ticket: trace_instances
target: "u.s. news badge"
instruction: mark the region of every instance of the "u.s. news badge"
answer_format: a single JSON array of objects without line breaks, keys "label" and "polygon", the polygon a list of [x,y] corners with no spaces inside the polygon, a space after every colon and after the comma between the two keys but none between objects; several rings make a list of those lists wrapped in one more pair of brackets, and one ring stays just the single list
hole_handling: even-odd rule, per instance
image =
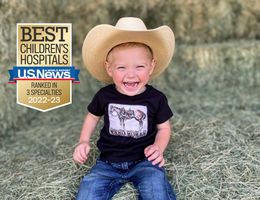
[{"label": "u.s. news badge", "polygon": [[44,112],[67,105],[72,103],[72,83],[79,83],[78,74],[79,76],[79,71],[72,66],[72,28],[70,23],[63,23],[59,24],[55,23],[47,23],[41,24],[37,23],[33,24],[25,23],[17,23],[17,66],[13,66],[13,70],[9,70],[10,76],[9,83],[17,83],[17,103],[21,105],[35,109]]}]

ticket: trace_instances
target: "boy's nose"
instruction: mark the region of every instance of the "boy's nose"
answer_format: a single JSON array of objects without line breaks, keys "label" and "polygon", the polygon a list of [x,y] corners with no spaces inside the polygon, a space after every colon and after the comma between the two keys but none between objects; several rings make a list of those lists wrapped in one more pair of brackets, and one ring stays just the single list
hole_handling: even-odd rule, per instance
[{"label": "boy's nose", "polygon": [[135,71],[132,69],[128,69],[127,72],[127,77],[134,77],[135,75]]}]

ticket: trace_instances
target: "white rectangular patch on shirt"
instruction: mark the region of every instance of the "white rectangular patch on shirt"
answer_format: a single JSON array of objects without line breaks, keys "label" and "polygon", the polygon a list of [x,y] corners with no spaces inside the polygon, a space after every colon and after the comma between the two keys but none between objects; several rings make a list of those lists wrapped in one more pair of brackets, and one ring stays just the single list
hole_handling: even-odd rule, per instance
[{"label": "white rectangular patch on shirt", "polygon": [[137,138],[135,139],[140,138],[146,136],[148,131],[148,120],[147,107],[142,105],[134,105],[116,104],[112,103],[108,105],[109,127],[109,133],[112,135],[119,136]]}]

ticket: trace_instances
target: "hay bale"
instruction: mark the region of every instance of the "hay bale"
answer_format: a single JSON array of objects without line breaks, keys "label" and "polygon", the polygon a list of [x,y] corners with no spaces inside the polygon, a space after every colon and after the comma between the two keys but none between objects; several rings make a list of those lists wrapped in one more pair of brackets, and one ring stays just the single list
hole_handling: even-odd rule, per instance
[{"label": "hay bale", "polygon": [[[193,90],[193,86],[200,87],[210,87],[214,88],[218,85],[217,92],[233,85],[234,89],[240,85],[247,85],[247,87],[256,87],[259,83],[260,77],[259,72],[260,60],[258,55],[260,54],[260,45],[259,41],[252,40],[254,41],[235,41],[223,43],[206,44],[198,45],[182,45],[176,46],[175,54],[170,65],[163,74],[158,77],[159,78],[151,83],[165,91],[173,89],[176,90],[189,90],[184,92],[190,92]],[[167,93],[172,97],[171,92]],[[180,81],[179,77],[184,77]]]},{"label": "hay bale", "polygon": [[259,38],[260,25],[256,22],[259,20],[259,1],[246,1],[240,0],[236,1],[232,0],[218,1],[219,0],[207,1],[202,1],[198,0],[194,1],[185,1],[185,2],[177,0],[171,2],[167,9],[167,13],[173,12],[170,14],[165,14],[165,18],[170,16],[172,26],[176,33],[176,37],[178,41],[186,43],[197,43],[218,42],[238,38],[242,39]]},{"label": "hay bale", "polygon": [[189,66],[193,66],[203,68],[214,67],[223,69],[228,68],[234,68],[237,66],[243,66],[247,68],[256,66],[260,64],[259,54],[260,52],[260,41],[254,40],[238,40],[222,43],[216,43],[197,45],[183,45],[177,46],[176,51],[176,59],[173,59],[173,61],[177,60],[178,63],[184,65]]},{"label": "hay bale", "polygon": [[[231,39],[256,39],[260,37],[259,12],[260,3],[256,0],[216,0],[206,1],[200,0],[184,2],[180,0],[166,1],[151,0],[149,1],[130,1],[124,0],[120,1],[88,0],[87,1],[79,0],[72,1],[66,0],[62,1],[40,0],[33,1],[27,0],[22,0],[19,2],[13,0],[2,2],[0,14],[2,25],[3,40],[11,41],[14,45],[16,40],[15,33],[15,23],[18,22],[57,22],[71,22],[73,25],[73,51],[81,49],[83,39],[88,31],[94,26],[101,23],[115,24],[118,19],[123,16],[135,16],[143,18],[149,28],[154,28],[166,23],[174,30],[176,38],[179,43],[202,43],[227,41]],[[15,49],[7,47],[6,51],[15,53]],[[15,59],[15,54],[5,54],[8,55]]]},{"label": "hay bale", "polygon": [[[259,182],[258,178],[259,170],[259,146],[253,141],[243,136],[242,130],[223,120],[216,119],[214,120],[194,120],[194,122],[183,124],[179,121],[173,125],[175,132],[174,142],[169,145],[168,160],[169,164],[165,166],[169,174],[173,175],[173,180],[177,194],[179,199],[257,199],[259,195]],[[174,150],[174,154],[169,153]],[[256,133],[257,127],[254,131]]]},{"label": "hay bale", "polygon": [[[78,171],[83,170],[89,170],[86,167],[78,168],[71,158],[73,145],[78,134],[77,129],[79,122],[63,123],[64,128],[46,127],[36,127],[32,128],[28,131],[22,131],[17,134],[15,138],[11,138],[1,143],[1,149],[0,153],[1,165],[0,182],[1,188],[0,194],[3,199],[70,199],[74,196],[73,189],[76,190],[77,185],[72,182],[78,181],[79,177]],[[65,127],[68,132],[64,134]]]}]

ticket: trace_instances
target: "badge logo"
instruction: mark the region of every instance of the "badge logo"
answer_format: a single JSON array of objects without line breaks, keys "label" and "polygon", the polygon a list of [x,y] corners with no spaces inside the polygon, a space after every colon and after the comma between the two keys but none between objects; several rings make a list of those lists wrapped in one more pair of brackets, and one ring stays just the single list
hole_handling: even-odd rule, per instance
[{"label": "badge logo", "polygon": [[17,66],[13,66],[13,70],[9,70],[10,76],[9,83],[17,83],[17,103],[21,105],[35,109],[44,112],[67,105],[72,103],[72,83],[79,83],[78,75],[80,71],[75,69],[75,67],[71,66],[72,60],[72,29],[71,24],[67,23],[58,24],[56,23],[33,24],[25,23],[17,23]]}]

